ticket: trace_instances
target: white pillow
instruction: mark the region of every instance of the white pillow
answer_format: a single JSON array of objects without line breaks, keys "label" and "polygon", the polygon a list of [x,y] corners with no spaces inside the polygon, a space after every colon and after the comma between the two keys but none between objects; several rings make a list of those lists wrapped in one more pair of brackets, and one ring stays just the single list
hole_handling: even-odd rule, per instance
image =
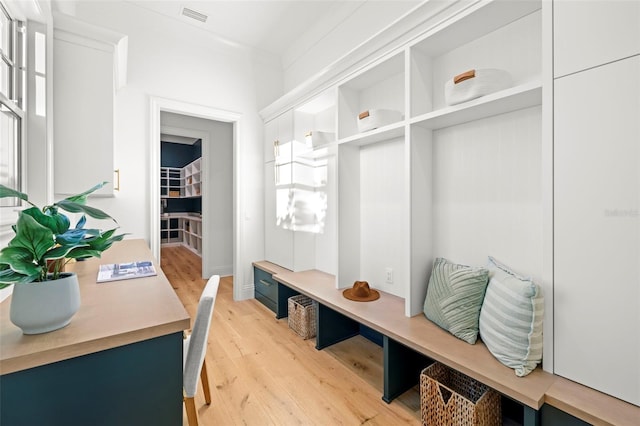
[{"label": "white pillow", "polygon": [[490,272],[490,277],[480,314],[479,329],[480,337],[492,354],[503,364],[514,369],[517,376],[525,376],[535,369],[542,359],[542,339],[544,302],[541,290],[531,279],[519,276],[493,258],[489,256],[488,268]]}]

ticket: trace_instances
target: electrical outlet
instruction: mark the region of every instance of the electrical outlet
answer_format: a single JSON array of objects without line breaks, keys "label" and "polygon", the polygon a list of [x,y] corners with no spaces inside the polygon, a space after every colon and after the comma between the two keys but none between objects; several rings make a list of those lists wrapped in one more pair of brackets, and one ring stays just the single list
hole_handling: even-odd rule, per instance
[{"label": "electrical outlet", "polygon": [[386,283],[390,283],[389,284],[393,283],[393,269],[391,268],[387,268],[385,269],[386,275]]}]

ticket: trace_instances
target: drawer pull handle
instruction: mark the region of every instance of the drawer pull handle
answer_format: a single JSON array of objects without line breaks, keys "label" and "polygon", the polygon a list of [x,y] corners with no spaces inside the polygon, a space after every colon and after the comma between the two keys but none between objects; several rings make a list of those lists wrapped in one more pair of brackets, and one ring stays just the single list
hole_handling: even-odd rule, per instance
[{"label": "drawer pull handle", "polygon": [[271,286],[273,283],[262,279],[258,281],[260,282],[260,283],[266,286]]}]

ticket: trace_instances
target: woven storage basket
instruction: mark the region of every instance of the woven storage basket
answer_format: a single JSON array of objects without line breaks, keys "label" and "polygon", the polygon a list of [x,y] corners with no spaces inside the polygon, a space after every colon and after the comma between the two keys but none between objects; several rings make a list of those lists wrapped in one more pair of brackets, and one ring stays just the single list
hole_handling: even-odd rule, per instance
[{"label": "woven storage basket", "polygon": [[304,339],[308,339],[316,336],[316,307],[317,303],[308,297],[303,295],[296,295],[298,296],[293,296],[288,299],[288,326]]},{"label": "woven storage basket", "polygon": [[423,370],[420,377],[420,392],[422,425],[431,426],[448,426],[453,425],[460,426],[464,425],[477,426],[502,425],[502,420],[500,395],[494,390],[476,380],[471,378],[440,363],[436,362]]}]

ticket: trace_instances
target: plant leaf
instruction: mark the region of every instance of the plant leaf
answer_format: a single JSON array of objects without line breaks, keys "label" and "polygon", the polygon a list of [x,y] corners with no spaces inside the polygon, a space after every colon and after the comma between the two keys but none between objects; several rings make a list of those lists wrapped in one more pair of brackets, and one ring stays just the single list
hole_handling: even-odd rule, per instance
[{"label": "plant leaf", "polygon": [[0,269],[0,288],[4,288],[11,284],[16,284],[32,282],[38,279],[39,273],[34,275],[24,275],[17,273],[9,268]]},{"label": "plant leaf", "polygon": [[116,229],[112,229],[103,233],[103,234],[96,238],[91,240],[92,241],[86,240],[86,241],[90,246],[91,248],[102,252],[110,248],[113,243],[117,241],[120,241],[124,238],[125,234],[115,235],[117,236],[112,236]]},{"label": "plant leaf", "polygon": [[36,207],[33,207],[22,211],[22,213],[31,216],[40,224],[45,226],[51,230],[55,234],[62,234],[66,232],[69,228],[70,223],[68,218],[64,215],[56,212],[54,213],[46,214],[41,211]]},{"label": "plant leaf", "polygon": [[7,267],[18,274],[30,276],[35,275],[39,275],[42,269],[37,265],[31,252],[25,248],[21,247],[6,247],[0,251],[0,264],[7,265]]},{"label": "plant leaf", "polygon": [[84,204],[86,201],[86,196],[100,189],[109,182],[105,181],[102,181],[104,182],[98,184],[91,188],[79,194],[72,196],[68,197],[61,201],[69,201],[81,204]]},{"label": "plant leaf", "polygon": [[24,193],[17,191],[6,186],[0,184],[0,198],[15,197],[25,201],[28,201],[28,195]]},{"label": "plant leaf", "polygon": [[94,250],[87,246],[83,246],[81,247],[77,247],[73,249],[68,253],[67,253],[66,257],[70,259],[78,259],[94,257],[100,258],[102,252],[98,250]]},{"label": "plant leaf", "polygon": [[83,241],[86,234],[87,234],[87,230],[83,229],[71,229],[64,233],[65,234],[56,235],[56,242],[61,245],[76,245]]},{"label": "plant leaf", "polygon": [[59,259],[66,257],[73,250],[77,248],[88,247],[88,245],[84,244],[72,244],[68,245],[60,246],[54,248],[50,250],[44,255],[44,259],[48,260]]},{"label": "plant leaf", "polygon": [[55,205],[62,209],[72,213],[84,213],[94,218],[99,219],[110,219],[117,223],[113,218],[106,213],[99,209],[92,207],[76,202],[66,199],[58,202]]},{"label": "plant leaf", "polygon": [[34,259],[41,259],[44,254],[55,245],[54,234],[49,228],[40,224],[30,215],[21,212],[16,225],[17,234],[9,243],[9,247],[22,247],[30,251]]},{"label": "plant leaf", "polygon": [[86,223],[86,216],[84,215],[82,215],[80,219],[78,221],[76,225],[76,228],[83,228]]}]

